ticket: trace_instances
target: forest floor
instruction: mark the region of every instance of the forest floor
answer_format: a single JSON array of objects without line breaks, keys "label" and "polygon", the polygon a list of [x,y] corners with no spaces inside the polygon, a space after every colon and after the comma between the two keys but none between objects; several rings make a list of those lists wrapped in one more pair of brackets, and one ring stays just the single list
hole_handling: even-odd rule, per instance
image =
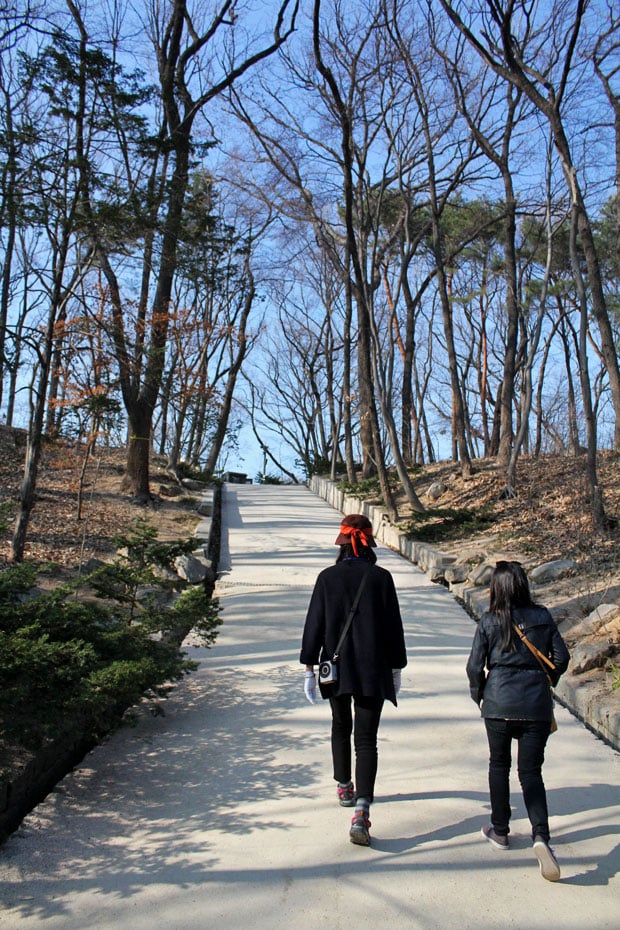
[{"label": "forest floor", "polygon": [[[620,456],[605,451],[599,455],[598,472],[609,528],[604,534],[594,530],[587,500],[586,458],[549,455],[538,458],[522,457],[518,465],[516,495],[505,500],[501,494],[505,486],[504,471],[492,460],[475,460],[471,477],[464,478],[458,465],[443,462],[425,467],[419,477],[414,477],[414,489],[426,508],[465,510],[483,513],[488,522],[480,528],[465,522],[461,531],[434,543],[440,550],[460,556],[465,549],[473,555],[479,552],[480,562],[492,557],[519,560],[527,570],[545,562],[570,558],[579,564],[579,571],[555,582],[545,593],[545,604],[561,615],[562,606],[585,615],[603,602],[620,602]],[[400,489],[397,494],[399,515],[405,524],[413,513]],[[428,491],[437,481],[443,485],[443,492],[435,501],[429,498]]]},{"label": "forest floor", "polygon": [[[620,456],[604,451],[598,458],[598,474],[608,526],[605,532],[594,531],[588,501],[585,457],[547,455],[540,458],[523,457],[518,464],[516,496],[505,499],[502,493],[505,486],[504,472],[491,460],[478,460],[473,463],[473,475],[464,479],[458,464],[443,462],[424,467],[414,478],[414,490],[425,507],[437,511],[436,524],[442,524],[441,511],[471,511],[486,518],[483,526],[466,520],[461,527],[455,526],[449,536],[429,541],[434,547],[465,562],[494,564],[499,559],[520,561],[528,572],[541,564],[557,560],[572,559],[578,566],[563,577],[543,585],[532,585],[533,599],[550,609],[572,654],[578,645],[597,650],[609,646],[609,654],[602,664],[582,671],[570,664],[567,674],[580,687],[587,689],[588,700],[603,706],[612,706],[620,713],[620,642]],[[420,533],[433,528],[433,521],[424,521],[420,532],[418,522],[410,522],[414,514],[398,484],[396,498],[401,526],[410,527],[412,538],[420,538]],[[605,625],[582,623],[601,605],[615,605],[617,610],[607,613]],[[428,491],[442,491],[436,499]]]},{"label": "forest floor", "polygon": [[[610,527],[606,533],[594,532],[588,508],[584,458],[550,455],[538,459],[523,457],[518,465],[517,496],[502,500],[503,472],[491,461],[475,461],[472,477],[463,478],[458,464],[443,462],[424,467],[414,477],[414,488],[426,508],[483,511],[488,521],[482,526],[463,525],[462,530],[431,543],[444,552],[462,555],[465,551],[480,562],[504,558],[520,560],[527,570],[554,559],[574,559],[579,570],[534,592],[536,597],[553,611],[567,640],[571,640],[570,629],[602,603],[620,605],[620,458],[609,452],[600,454],[599,477]],[[38,479],[36,502],[29,527],[25,559],[38,566],[54,563],[60,568],[46,583],[74,576],[92,558],[111,560],[115,552],[117,535],[129,532],[139,517],[146,517],[158,530],[159,540],[185,539],[193,534],[200,518],[196,510],[196,497],[167,472],[164,460],[156,456],[152,459],[151,488],[157,501],[148,508],[135,506],[120,488],[125,458],[124,450],[97,449],[88,464],[83,491],[82,518],[78,518],[77,498],[83,462],[83,449],[65,441],[45,443]],[[25,454],[25,434],[0,426],[0,570],[10,563],[12,525],[17,508]],[[610,667],[591,672],[593,686],[611,689]],[[401,492],[396,491],[401,525],[405,525],[412,513]],[[428,489],[439,481],[444,487],[438,500],[429,499]],[[615,636],[616,664],[620,664],[620,632]]]},{"label": "forest floor", "polygon": [[[151,463],[151,489],[156,500],[152,506],[135,506],[121,486],[125,462],[125,450],[97,448],[87,464],[82,494],[82,513],[78,516],[78,494],[84,461],[84,449],[65,441],[49,441],[45,444],[38,476],[36,499],[29,526],[24,559],[39,567],[53,562],[70,574],[93,558],[111,561],[116,551],[115,538],[131,531],[138,518],[145,518],[157,528],[159,540],[186,539],[193,534],[200,518],[196,510],[197,496],[180,485],[167,469],[164,458],[153,456]],[[25,456],[25,436],[23,432],[0,427],[0,507],[3,511],[4,532],[0,532],[0,570],[9,563],[14,516],[17,510]]]}]

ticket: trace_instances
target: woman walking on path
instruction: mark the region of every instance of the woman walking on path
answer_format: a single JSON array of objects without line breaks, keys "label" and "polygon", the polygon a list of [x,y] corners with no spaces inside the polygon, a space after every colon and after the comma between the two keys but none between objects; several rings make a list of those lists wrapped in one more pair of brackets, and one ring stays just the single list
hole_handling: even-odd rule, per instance
[{"label": "woman walking on path", "polygon": [[553,699],[551,690],[568,666],[569,653],[548,610],[532,601],[526,574],[518,562],[496,562],[490,585],[490,608],[480,619],[467,665],[471,697],[482,709],[490,749],[489,780],[491,807],[491,824],[482,828],[482,835],[498,850],[508,850],[510,817],[509,778],[511,763],[511,743],[514,738],[518,746],[518,775],[532,830],[533,849],[538,859],[542,876],[551,882],[560,879],[560,869],[549,843],[550,839],[546,795],[542,774],[545,747],[553,720]]},{"label": "woman walking on path", "polygon": [[[402,669],[407,663],[402,621],[392,576],[388,571],[376,565],[375,544],[370,521],[363,515],[353,514],[344,518],[336,542],[340,549],[336,564],[323,570],[318,576],[307,613],[303,635],[300,661],[306,665],[305,694],[310,703],[315,703],[317,683],[314,666],[336,657],[337,681],[326,686],[319,678],[320,695],[329,699],[332,713],[331,741],[334,779],[337,783],[337,795],[340,805],[355,808],[349,834],[352,843],[370,846],[369,808],[373,800],[378,758],[377,735],[384,700],[390,700],[396,707]],[[352,732],[355,751],[355,787],[352,779],[351,736]],[[339,646],[339,641],[351,615],[351,621]]]}]

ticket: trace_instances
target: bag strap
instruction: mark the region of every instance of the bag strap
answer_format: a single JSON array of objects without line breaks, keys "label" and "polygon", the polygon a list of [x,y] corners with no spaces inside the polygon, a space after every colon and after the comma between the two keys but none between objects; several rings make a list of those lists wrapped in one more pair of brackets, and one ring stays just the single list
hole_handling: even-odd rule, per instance
[{"label": "bag strap", "polygon": [[342,645],[357,609],[368,574],[368,569],[364,573],[351,608],[346,622],[340,637],[333,656],[333,661],[337,661]]},{"label": "bag strap", "polygon": [[530,651],[534,655],[551,684],[551,679],[545,666],[544,663],[550,668],[554,670],[556,667],[552,661],[546,656],[532,643],[529,640],[520,628],[513,622],[513,627],[521,639]]}]

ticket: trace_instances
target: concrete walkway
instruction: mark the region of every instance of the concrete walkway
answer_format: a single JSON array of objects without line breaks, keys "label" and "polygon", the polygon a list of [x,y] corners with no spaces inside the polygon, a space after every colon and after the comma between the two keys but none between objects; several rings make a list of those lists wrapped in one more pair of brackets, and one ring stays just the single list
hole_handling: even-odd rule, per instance
[{"label": "concrete walkway", "polygon": [[305,702],[298,654],[305,609],[317,573],[334,559],[339,514],[302,487],[228,486],[225,493],[222,562],[218,590],[225,622],[212,651],[188,645],[201,667],[175,690],[161,717],[145,715],[90,754],[0,848],[1,930],[119,930],[303,930],[307,928],[457,930],[521,927],[561,930],[618,928],[620,909],[620,757],[560,707],[558,733],[550,738],[545,769],[554,845],[562,867],[562,882],[550,885],[539,876],[518,786],[514,778],[512,850],[496,853],[479,835],[488,818],[486,739],[476,706],[469,700],[464,666],[475,626],[444,588],[433,587],[415,567],[389,550],[378,549],[379,561],[393,573],[403,612],[410,659],[398,708],[387,705],[380,733],[380,762],[370,850],[348,842],[350,811],[337,807],[330,766],[328,706]]}]

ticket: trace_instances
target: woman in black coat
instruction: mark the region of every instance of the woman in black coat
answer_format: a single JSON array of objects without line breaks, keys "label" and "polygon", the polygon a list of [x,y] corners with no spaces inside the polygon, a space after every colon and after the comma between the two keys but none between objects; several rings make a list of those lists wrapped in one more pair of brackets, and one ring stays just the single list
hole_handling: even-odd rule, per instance
[{"label": "woman in black coat", "polygon": [[[306,666],[305,693],[311,704],[316,702],[316,678],[314,667],[325,659],[332,660],[361,582],[365,579],[360,600],[339,652],[337,661],[338,677],[336,683],[325,686],[319,681],[322,697],[329,698],[332,714],[331,739],[334,777],[338,784],[337,793],[341,806],[356,806],[349,833],[352,843],[370,845],[369,807],[373,800],[377,766],[377,733],[384,701],[389,699],[395,706],[400,683],[400,671],[407,663],[402,622],[396,593],[390,572],[376,565],[375,543],[370,522],[364,515],[354,514],[344,517],[336,543],[341,548],[336,564],[322,571],[317,579],[305,621],[300,659]],[[355,788],[352,781],[351,747],[352,732],[355,751]]]},{"label": "woman in black coat", "polygon": [[549,843],[548,810],[542,772],[545,748],[553,719],[553,699],[551,690],[567,667],[570,656],[549,610],[532,602],[526,574],[518,562],[499,561],[496,565],[490,584],[490,609],[482,615],[477,628],[467,666],[471,697],[482,709],[490,749],[489,780],[491,807],[491,824],[482,828],[482,834],[496,849],[507,850],[510,818],[509,781],[512,739],[518,743],[518,774],[532,830],[532,839],[543,877],[553,882],[560,878],[560,869]]}]

